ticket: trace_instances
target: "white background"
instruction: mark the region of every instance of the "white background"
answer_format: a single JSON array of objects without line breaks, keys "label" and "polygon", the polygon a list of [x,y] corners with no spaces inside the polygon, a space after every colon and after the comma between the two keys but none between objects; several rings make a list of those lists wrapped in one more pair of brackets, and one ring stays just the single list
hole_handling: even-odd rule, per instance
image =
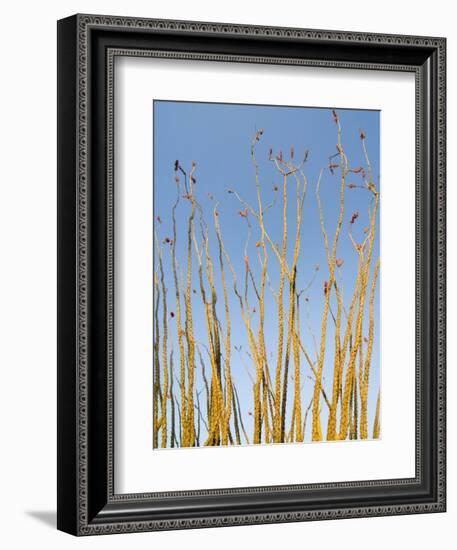
[{"label": "white background", "polygon": [[[115,492],[126,493],[309,483],[415,477],[414,389],[415,371],[415,268],[414,264],[415,210],[415,163],[414,74],[373,71],[319,69],[310,67],[232,64],[137,58],[124,58],[116,61],[115,154],[115,252],[116,266],[115,317],[118,321],[115,328]],[[153,218],[152,165],[152,95],[164,99],[296,105],[381,109],[381,252],[383,268],[381,273],[382,427],[382,440],[365,442],[334,442],[309,445],[246,446],[239,448],[160,450],[151,453],[152,379],[152,261],[153,239],[150,224]],[[179,86],[184,70],[187,86]],[[402,231],[392,220],[401,220]],[[278,469],[280,463],[289,467]]]},{"label": "white background", "polygon": [[[448,210],[451,214],[456,205],[457,191],[452,183],[457,176],[452,153],[457,147],[457,128],[455,103],[457,78],[455,20],[451,2],[437,0],[433,2],[386,0],[381,4],[355,1],[308,3],[285,0],[274,2],[232,0],[228,2],[169,0],[165,3],[131,0],[127,3],[116,0],[60,2],[16,2],[3,8],[2,42],[1,133],[1,207],[0,211],[2,263],[0,272],[1,372],[0,392],[1,444],[0,464],[1,510],[0,541],[5,548],[71,548],[75,547],[122,548],[180,547],[204,549],[261,546],[265,549],[288,545],[363,549],[369,544],[371,550],[400,547],[403,543],[418,550],[437,547],[450,548],[454,545],[457,516],[457,406],[454,397],[457,375],[452,367],[456,360],[457,296],[454,285],[449,285],[448,418],[449,472],[448,477],[449,501],[447,514],[215,529],[193,531],[101,537],[79,540],[55,531],[56,379],[56,248],[55,115],[56,53],[55,20],[78,11],[114,14],[352,30],[448,36],[448,148],[450,155],[448,178]],[[448,257],[449,281],[455,281],[457,274],[457,217],[449,215],[448,232]]]}]

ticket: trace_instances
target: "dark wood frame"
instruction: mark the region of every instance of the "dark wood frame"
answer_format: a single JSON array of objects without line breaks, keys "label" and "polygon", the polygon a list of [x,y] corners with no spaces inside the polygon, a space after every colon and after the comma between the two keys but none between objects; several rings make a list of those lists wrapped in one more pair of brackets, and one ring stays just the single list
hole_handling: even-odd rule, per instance
[{"label": "dark wood frame", "polygon": [[[445,511],[445,76],[445,38],[386,35],[87,15],[77,15],[58,21],[58,529],[78,535],[371,516]],[[416,351],[416,477],[407,479],[197,491],[178,493],[118,495],[113,492],[113,375],[112,366],[113,223],[112,208],[113,182],[112,158],[113,78],[114,57],[127,54],[133,55],[216,60],[221,62],[272,63],[382,70],[412,71],[416,76]]]}]

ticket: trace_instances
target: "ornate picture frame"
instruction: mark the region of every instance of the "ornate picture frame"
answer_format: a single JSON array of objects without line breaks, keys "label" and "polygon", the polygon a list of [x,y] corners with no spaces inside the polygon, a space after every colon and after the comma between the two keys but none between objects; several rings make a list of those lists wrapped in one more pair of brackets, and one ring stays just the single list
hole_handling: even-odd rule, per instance
[{"label": "ornate picture frame", "polygon": [[[147,19],[94,15],[77,15],[58,21],[58,529],[76,535],[102,534],[407,514],[446,511],[445,339],[446,307],[445,273],[446,267],[445,203],[446,164],[446,40],[442,38]],[[113,235],[114,149],[114,60],[120,56],[143,57],[317,67],[406,72],[415,74],[416,269],[415,476],[408,478],[213,489],[117,494],[114,481],[114,381],[113,352],[114,342],[113,287],[115,275]]]}]

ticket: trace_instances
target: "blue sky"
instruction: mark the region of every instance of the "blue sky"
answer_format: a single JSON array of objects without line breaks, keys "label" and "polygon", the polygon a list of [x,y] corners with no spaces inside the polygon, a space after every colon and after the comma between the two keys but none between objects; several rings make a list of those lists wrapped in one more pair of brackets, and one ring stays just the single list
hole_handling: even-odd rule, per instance
[{"label": "blue sky", "polygon": [[[337,109],[342,128],[342,142],[351,167],[366,166],[358,130],[365,131],[367,149],[372,164],[374,180],[379,189],[380,111],[352,110],[331,106],[326,108],[289,107],[162,101],[154,101],[154,217],[160,216],[162,224],[154,223],[160,240],[172,236],[171,209],[176,199],[176,187],[173,166],[176,158],[186,170],[196,161],[194,192],[208,222],[212,227],[212,212],[216,202],[226,248],[241,281],[244,271],[244,248],[247,235],[247,223],[239,214],[242,207],[229,189],[235,190],[250,204],[256,205],[255,175],[250,155],[250,145],[257,130],[261,128],[265,131],[256,149],[263,201],[266,205],[274,200],[276,184],[281,189],[282,179],[268,158],[270,146],[276,154],[281,149],[287,158],[292,145],[298,158],[308,148],[309,154],[304,170],[309,182],[303,210],[301,254],[298,263],[297,289],[304,289],[313,277],[316,263],[321,266],[307,294],[308,302],[302,301],[301,321],[303,344],[315,359],[313,333],[319,341],[323,302],[323,283],[329,276],[315,193],[319,171],[329,165],[328,157],[336,152],[337,132],[331,113],[332,107]],[[353,228],[354,239],[360,243],[363,239],[363,230],[368,224],[368,209],[372,194],[362,189],[347,189],[345,196],[345,217],[337,255],[345,263],[338,271],[338,281],[344,289],[344,301],[347,309],[355,284],[357,256],[348,237],[349,220],[353,212],[359,211],[360,215]],[[251,434],[252,390],[247,370],[254,372],[247,352],[249,348],[238,302],[230,298],[233,346],[241,347],[241,354],[232,349],[232,372],[236,382],[248,430]],[[339,170],[333,176],[326,168],[321,181],[320,192],[328,235],[332,242],[339,210]],[[266,291],[266,339],[273,374],[275,361],[275,345],[277,338],[276,304],[271,293]],[[369,414],[370,434],[380,380],[379,326],[377,322],[370,383]],[[178,215],[177,259],[183,270],[185,265],[187,225],[191,202],[181,199]],[[265,223],[274,242],[282,242],[282,203],[278,196],[278,203],[266,214]],[[332,322],[330,317],[327,344],[327,359],[324,370],[324,384],[330,393],[333,355]],[[197,340],[207,342],[200,296],[193,296]],[[164,248],[164,253],[169,309],[174,311],[174,292],[169,249]],[[302,370],[303,382],[302,409],[306,408],[313,390],[309,368],[303,359]],[[252,218],[253,232],[248,250],[251,265],[258,267],[255,244],[260,234],[256,223]],[[275,256],[270,253],[269,272],[273,286],[277,287],[279,269]],[[290,234],[294,232],[295,198],[291,191],[289,202]],[[217,244],[215,233],[210,233],[211,253],[217,258]],[[375,316],[379,320],[379,300],[380,286],[378,282],[375,304]],[[346,183],[361,183],[361,175],[351,174]],[[373,266],[379,254],[379,238],[376,237]],[[177,359],[177,337],[172,326],[171,331]],[[195,260],[193,287],[199,289]],[[287,257],[291,260],[293,241],[290,237]],[[323,425],[326,426],[326,409],[322,406]],[[197,376],[197,390],[202,390],[202,380]],[[311,423],[309,419],[305,437],[308,441]],[[223,320],[222,297],[218,316]],[[290,178],[290,185],[295,186],[294,179]],[[217,280],[219,271],[215,261]]]}]

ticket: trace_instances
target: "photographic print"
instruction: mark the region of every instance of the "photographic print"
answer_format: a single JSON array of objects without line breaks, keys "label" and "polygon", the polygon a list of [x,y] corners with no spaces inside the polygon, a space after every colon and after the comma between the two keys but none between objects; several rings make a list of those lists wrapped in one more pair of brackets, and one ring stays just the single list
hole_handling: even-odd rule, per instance
[{"label": "photographic print", "polygon": [[58,21],[58,319],[57,528],[77,536],[446,512],[446,39],[442,37],[247,25],[228,23],[77,14]]},{"label": "photographic print", "polygon": [[153,108],[154,216],[150,227],[154,234],[153,327],[153,386],[152,437],[154,449],[169,448],[361,440],[381,438],[380,259],[380,111],[332,107],[300,107],[154,100]]}]

